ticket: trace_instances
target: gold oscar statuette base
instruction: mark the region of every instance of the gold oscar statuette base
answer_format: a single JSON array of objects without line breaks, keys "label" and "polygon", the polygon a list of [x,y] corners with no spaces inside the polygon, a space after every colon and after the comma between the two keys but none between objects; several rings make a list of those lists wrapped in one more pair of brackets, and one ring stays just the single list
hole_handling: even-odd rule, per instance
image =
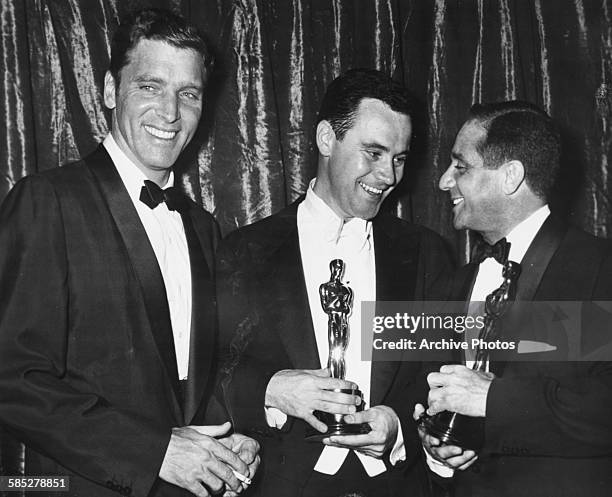
[{"label": "gold oscar statuette base", "polygon": [[[354,435],[365,434],[369,433],[371,429],[368,423],[354,424],[346,423],[343,419],[345,415],[328,413],[315,410],[314,415],[322,422],[328,426],[327,432],[322,433],[311,427],[307,428],[305,440],[311,442],[321,442],[322,440],[331,436]],[[361,390],[345,389],[333,389],[334,392],[350,394],[362,397]],[[357,407],[357,411],[362,411],[364,407],[363,401]]]}]

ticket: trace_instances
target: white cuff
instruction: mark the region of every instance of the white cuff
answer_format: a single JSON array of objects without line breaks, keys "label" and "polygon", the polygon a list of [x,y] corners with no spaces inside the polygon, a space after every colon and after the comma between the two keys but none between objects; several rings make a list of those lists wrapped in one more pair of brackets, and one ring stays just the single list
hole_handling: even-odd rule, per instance
[{"label": "white cuff", "polygon": [[389,458],[391,464],[396,465],[397,463],[406,459],[406,453],[403,434],[399,417],[395,415],[397,421],[398,427],[398,431],[395,443],[390,453]]},{"label": "white cuff", "polygon": [[444,478],[449,478],[454,476],[454,469],[450,468],[434,458],[430,455],[424,447],[423,447],[426,457],[426,461],[428,466],[431,471]]},{"label": "white cuff", "polygon": [[272,407],[264,407],[265,411],[265,416],[267,424],[272,428],[281,429],[285,424],[287,422],[288,416],[280,410],[276,408]]}]

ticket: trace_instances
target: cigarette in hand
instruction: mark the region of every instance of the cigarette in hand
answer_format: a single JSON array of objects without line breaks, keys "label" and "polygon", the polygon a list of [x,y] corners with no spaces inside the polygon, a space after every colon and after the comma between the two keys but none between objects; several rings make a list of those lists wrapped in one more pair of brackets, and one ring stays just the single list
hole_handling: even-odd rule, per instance
[{"label": "cigarette in hand", "polygon": [[240,481],[246,485],[248,485],[252,483],[252,480],[248,477],[240,473],[235,470],[232,470],[235,477]]}]

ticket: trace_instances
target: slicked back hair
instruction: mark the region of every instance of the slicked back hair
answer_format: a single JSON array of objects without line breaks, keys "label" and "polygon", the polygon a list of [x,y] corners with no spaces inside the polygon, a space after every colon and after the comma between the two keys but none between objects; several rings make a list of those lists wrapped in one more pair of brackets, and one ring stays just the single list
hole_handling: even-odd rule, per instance
[{"label": "slicked back hair", "polygon": [[130,53],[142,39],[162,41],[177,48],[192,49],[201,55],[206,73],[203,75],[205,82],[212,69],[213,58],[206,42],[196,27],[189,24],[180,16],[168,10],[151,8],[133,12],[123,19],[114,34],[111,44],[111,56],[109,70],[119,87],[121,69],[129,63]]},{"label": "slicked back hair", "polygon": [[317,119],[317,124],[324,120],[329,122],[338,140],[342,140],[347,131],[353,126],[359,105],[363,99],[370,98],[377,99],[385,103],[394,111],[408,116],[412,119],[416,108],[416,104],[413,98],[402,85],[380,71],[369,69],[352,69],[332,81],[328,87],[323,99]]},{"label": "slicked back hair", "polygon": [[483,158],[484,167],[497,168],[507,161],[514,160],[521,161],[525,169],[525,176],[527,184],[534,193],[543,200],[548,201],[558,174],[560,161],[561,142],[558,129],[548,114],[533,104],[516,100],[495,103],[477,104],[470,109],[467,122],[474,120],[488,132],[476,147]]}]

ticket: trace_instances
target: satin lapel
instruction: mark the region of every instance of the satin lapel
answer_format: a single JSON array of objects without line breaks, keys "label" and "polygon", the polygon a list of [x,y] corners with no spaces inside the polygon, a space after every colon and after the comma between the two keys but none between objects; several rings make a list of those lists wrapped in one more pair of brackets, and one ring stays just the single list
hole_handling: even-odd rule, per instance
[{"label": "satin lapel", "polygon": [[103,194],[106,198],[109,209],[125,245],[127,254],[140,284],[152,334],[158,349],[161,361],[167,373],[170,385],[174,393],[174,403],[178,420],[182,418],[181,410],[179,402],[180,392],[174,343],[165,287],[155,254],[134,206],[112,161],[104,148],[100,146],[88,160],[91,169],[98,181]]},{"label": "satin lapel", "polygon": [[188,379],[184,402],[184,409],[185,423],[190,424],[200,404],[208,382],[212,365],[216,327],[216,318],[214,302],[214,284],[212,266],[212,233],[208,232],[196,222],[197,216],[193,216],[194,210],[198,208],[193,205],[189,212],[182,215],[189,252],[192,283],[192,312],[190,340]]},{"label": "satin lapel", "polygon": [[[536,235],[521,263],[521,273],[518,279],[518,285],[515,301],[533,301],[545,272],[554,254],[557,250],[567,229],[563,224],[553,217],[549,216]],[[497,360],[494,351],[491,355],[490,370],[498,376],[503,373],[507,362],[503,360]],[[508,326],[505,331],[502,327],[502,334],[504,338],[512,338],[512,332]]]},{"label": "satin lapel", "polygon": [[451,299],[457,301],[466,301],[466,310],[476,277],[477,276],[478,264],[470,263],[458,269],[452,282]]},{"label": "satin lapel", "polygon": [[[463,308],[463,312],[467,314],[469,310],[470,297],[478,271],[478,264],[470,263],[459,268],[456,272],[455,276],[452,281],[451,295],[451,299],[458,302],[465,301],[465,305]],[[466,359],[464,350],[460,350],[453,353],[453,357],[464,364]]]},{"label": "satin lapel", "polygon": [[521,264],[521,274],[518,280],[518,285],[516,299],[518,301],[529,301],[533,300],[546,269],[559,246],[567,229],[561,222],[551,216],[549,216],[537,234],[525,255]]},{"label": "satin lapel", "polygon": [[[376,295],[377,301],[391,301],[412,300],[414,296],[414,289],[417,278],[418,252],[418,245],[407,246],[395,237],[391,227],[375,218],[373,227],[376,273]],[[378,361],[374,352],[372,364],[370,402],[371,406],[380,405],[391,387],[400,365],[400,361]]]},{"label": "satin lapel", "polygon": [[278,244],[272,247],[269,253],[270,277],[268,284],[274,287],[272,294],[276,296],[278,313],[273,313],[279,320],[278,324],[272,323],[279,331],[279,335],[294,369],[316,369],[321,367],[317,347],[301,260],[297,227],[297,204],[293,204],[280,216],[279,223]]}]

